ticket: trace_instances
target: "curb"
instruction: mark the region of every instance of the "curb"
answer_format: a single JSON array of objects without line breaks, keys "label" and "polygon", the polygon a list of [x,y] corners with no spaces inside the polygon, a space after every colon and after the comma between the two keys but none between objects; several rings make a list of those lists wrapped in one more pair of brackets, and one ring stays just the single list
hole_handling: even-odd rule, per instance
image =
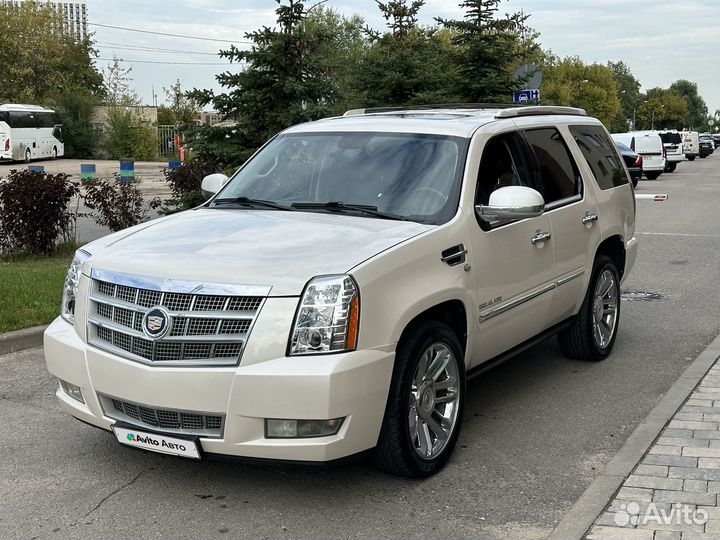
[{"label": "curb", "polygon": [[31,348],[40,347],[43,343],[43,334],[48,325],[34,327],[0,334],[0,355],[7,354]]},{"label": "curb", "polygon": [[595,478],[550,534],[546,540],[579,540],[583,538],[598,517],[603,511],[629,474],[646,453],[666,425],[720,356],[720,335],[718,335],[697,357],[688,367],[641,423],[636,428],[599,476]]}]

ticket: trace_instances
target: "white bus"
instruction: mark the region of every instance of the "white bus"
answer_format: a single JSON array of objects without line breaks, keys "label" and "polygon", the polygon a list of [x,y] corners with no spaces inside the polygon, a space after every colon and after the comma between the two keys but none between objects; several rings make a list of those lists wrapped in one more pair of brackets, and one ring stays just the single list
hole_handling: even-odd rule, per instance
[{"label": "white bus", "polygon": [[64,155],[64,146],[63,127],[59,115],[52,110],[40,106],[7,104],[0,106],[0,160],[12,160],[29,162],[34,159],[53,159]]}]

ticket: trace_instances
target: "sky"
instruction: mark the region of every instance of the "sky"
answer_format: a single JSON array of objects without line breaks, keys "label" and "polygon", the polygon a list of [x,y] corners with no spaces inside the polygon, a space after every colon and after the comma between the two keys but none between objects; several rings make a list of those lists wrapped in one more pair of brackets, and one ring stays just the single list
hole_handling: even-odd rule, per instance
[{"label": "sky", "polygon": [[[560,56],[577,55],[587,63],[623,60],[627,63],[644,90],[657,86],[666,87],[679,78],[698,82],[699,90],[711,112],[720,109],[720,64],[717,60],[720,37],[720,0],[502,0],[501,12],[525,11],[530,17],[528,24],[539,32],[542,46]],[[214,54],[234,41],[242,49],[245,33],[275,23],[275,1],[271,0],[133,0],[88,0],[89,19],[100,53],[99,67],[105,67],[114,56],[127,61],[142,61],[151,63],[131,63],[135,89],[145,103],[153,103],[153,87],[159,104],[165,101],[163,89],[179,78],[183,88],[218,88],[214,75],[222,72],[240,70],[239,66],[217,64],[224,62]],[[325,4],[348,16],[355,13],[363,16],[370,27],[383,30],[385,22],[373,0],[328,0]],[[427,0],[420,17],[422,24],[433,24],[434,17],[457,18],[463,15],[457,0]],[[205,40],[161,36],[112,29],[92,23],[201,37]],[[157,62],[184,62],[182,65],[161,64]],[[175,51],[147,51],[148,47]]]}]

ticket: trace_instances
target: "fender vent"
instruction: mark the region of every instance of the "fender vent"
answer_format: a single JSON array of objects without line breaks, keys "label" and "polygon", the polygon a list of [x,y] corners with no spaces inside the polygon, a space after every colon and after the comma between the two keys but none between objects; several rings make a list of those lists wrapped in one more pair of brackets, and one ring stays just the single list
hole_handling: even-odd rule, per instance
[{"label": "fender vent", "polygon": [[441,260],[449,266],[456,266],[462,264],[466,262],[466,257],[467,251],[462,243],[442,251],[441,256]]}]

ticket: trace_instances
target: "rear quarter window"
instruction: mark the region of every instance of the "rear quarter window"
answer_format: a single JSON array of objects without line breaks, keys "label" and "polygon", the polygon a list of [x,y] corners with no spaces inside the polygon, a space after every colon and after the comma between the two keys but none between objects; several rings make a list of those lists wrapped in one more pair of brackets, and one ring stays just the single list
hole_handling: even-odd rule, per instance
[{"label": "rear quarter window", "polygon": [[599,187],[604,190],[624,185],[629,182],[622,160],[614,144],[607,135],[601,126],[569,126],[570,131],[593,174]]}]

